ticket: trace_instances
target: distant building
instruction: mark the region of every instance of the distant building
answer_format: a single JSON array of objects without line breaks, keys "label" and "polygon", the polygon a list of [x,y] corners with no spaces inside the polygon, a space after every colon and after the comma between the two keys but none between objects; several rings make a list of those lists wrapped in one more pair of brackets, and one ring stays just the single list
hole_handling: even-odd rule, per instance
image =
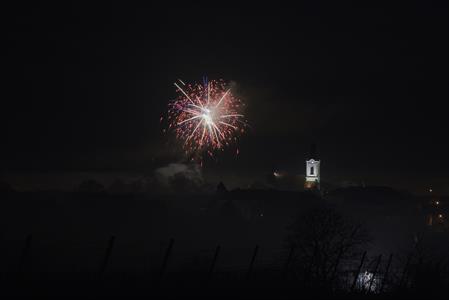
[{"label": "distant building", "polygon": [[311,148],[310,156],[309,157],[307,161],[306,159],[306,174],[304,188],[307,190],[319,190],[320,188],[320,161],[317,156],[316,151],[316,146],[313,144]]}]

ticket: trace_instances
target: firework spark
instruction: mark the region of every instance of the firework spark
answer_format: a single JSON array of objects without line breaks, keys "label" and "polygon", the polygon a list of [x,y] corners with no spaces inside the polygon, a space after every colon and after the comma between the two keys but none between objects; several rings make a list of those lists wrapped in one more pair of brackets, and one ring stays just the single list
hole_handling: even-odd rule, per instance
[{"label": "firework spark", "polygon": [[205,81],[204,84],[186,84],[180,80],[174,84],[178,94],[177,98],[169,103],[168,116],[169,130],[173,130],[177,138],[183,142],[183,147],[186,153],[201,153],[205,151],[211,156],[215,150],[221,150],[226,146],[237,141],[237,137],[244,132],[247,125],[242,113],[243,103],[233,95],[230,88],[226,86],[225,82],[221,80]]}]

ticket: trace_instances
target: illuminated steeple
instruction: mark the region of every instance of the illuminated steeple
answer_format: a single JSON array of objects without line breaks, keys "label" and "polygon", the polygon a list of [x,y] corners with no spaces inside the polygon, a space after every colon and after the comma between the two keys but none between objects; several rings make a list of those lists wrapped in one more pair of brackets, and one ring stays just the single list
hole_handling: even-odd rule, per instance
[{"label": "illuminated steeple", "polygon": [[320,161],[317,156],[316,149],[316,145],[312,144],[309,158],[306,161],[306,175],[304,188],[310,190],[319,190],[320,188]]}]

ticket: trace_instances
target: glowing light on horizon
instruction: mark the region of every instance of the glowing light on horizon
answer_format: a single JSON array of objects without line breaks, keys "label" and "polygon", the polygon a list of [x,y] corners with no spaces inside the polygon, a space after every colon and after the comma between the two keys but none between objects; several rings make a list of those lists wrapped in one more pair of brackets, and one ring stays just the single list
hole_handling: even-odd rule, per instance
[{"label": "glowing light on horizon", "polygon": [[368,291],[374,293],[378,292],[379,284],[379,279],[376,277],[374,277],[374,274],[370,272],[366,271],[363,273],[359,274],[358,278],[357,279],[357,285],[360,290],[363,290]]}]

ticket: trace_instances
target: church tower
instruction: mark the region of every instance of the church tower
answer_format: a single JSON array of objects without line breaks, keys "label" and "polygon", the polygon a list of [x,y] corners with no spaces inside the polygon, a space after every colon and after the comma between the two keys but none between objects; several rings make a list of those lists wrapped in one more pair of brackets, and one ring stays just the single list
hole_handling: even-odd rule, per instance
[{"label": "church tower", "polygon": [[320,161],[317,157],[315,144],[313,144],[311,148],[311,151],[307,161],[306,159],[306,175],[304,187],[307,190],[319,190],[320,188]]}]

